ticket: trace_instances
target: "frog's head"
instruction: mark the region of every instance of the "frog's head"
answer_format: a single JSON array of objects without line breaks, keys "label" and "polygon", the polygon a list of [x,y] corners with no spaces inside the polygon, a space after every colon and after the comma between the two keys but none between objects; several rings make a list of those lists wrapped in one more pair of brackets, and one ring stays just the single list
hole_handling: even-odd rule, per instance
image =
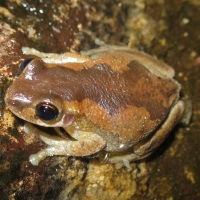
[{"label": "frog's head", "polygon": [[53,92],[56,86],[59,87],[54,79],[56,78],[57,74],[51,75],[45,63],[39,58],[32,58],[24,61],[21,66],[21,73],[19,76],[8,89],[5,96],[5,102],[9,109],[17,116],[27,121],[38,125],[45,126],[53,127],[60,126],[66,126],[72,123],[74,119],[74,115],[68,110],[64,109],[64,101],[59,94]]}]

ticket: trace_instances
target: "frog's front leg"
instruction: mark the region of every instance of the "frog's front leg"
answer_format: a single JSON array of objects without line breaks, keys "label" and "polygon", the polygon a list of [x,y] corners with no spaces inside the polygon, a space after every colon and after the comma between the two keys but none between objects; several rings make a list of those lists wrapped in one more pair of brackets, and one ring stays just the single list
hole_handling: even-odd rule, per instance
[{"label": "frog's front leg", "polygon": [[62,54],[51,53],[47,53],[41,52],[33,48],[26,47],[22,47],[22,50],[23,54],[28,55],[34,55],[41,58],[45,63],[56,64],[74,63],[82,63],[87,61],[91,59],[88,56],[84,55],[74,52],[66,52]]},{"label": "frog's front leg", "polygon": [[51,136],[44,132],[38,129],[33,125],[29,123],[26,123],[24,129],[26,133],[33,133],[39,135],[42,140],[47,144],[48,144],[48,147],[42,150],[37,153],[30,156],[29,160],[33,165],[37,165],[44,159],[49,156],[57,155],[80,156],[85,156],[93,154],[100,151],[101,150],[105,147],[106,143],[106,142],[103,138],[96,134],[91,132],[80,131],[76,131],[75,135],[78,136],[78,140],[74,141],[69,140],[61,138],[57,136]]}]

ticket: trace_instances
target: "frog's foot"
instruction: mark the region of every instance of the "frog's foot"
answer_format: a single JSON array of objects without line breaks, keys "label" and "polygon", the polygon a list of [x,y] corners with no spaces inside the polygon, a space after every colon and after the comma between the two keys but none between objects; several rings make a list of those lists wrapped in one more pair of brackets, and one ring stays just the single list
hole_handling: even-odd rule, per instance
[{"label": "frog's foot", "polygon": [[71,140],[64,139],[57,136],[51,136],[44,132],[38,129],[33,125],[29,123],[25,123],[25,132],[29,133],[33,133],[39,135],[42,140],[47,144],[49,145],[48,147],[42,150],[35,154],[30,156],[29,161],[34,165],[38,165],[40,161],[44,159],[49,156],[57,155],[80,156],[85,156],[93,154],[100,151],[101,150],[105,147],[106,143],[106,142],[103,138],[96,134],[91,132],[79,131],[77,131],[76,136],[78,140],[73,141]]},{"label": "frog's foot", "polygon": [[107,153],[102,153],[99,155],[99,159],[102,164],[104,164],[108,162],[109,163],[124,163],[122,164],[128,168],[130,167],[129,165],[129,161],[138,160],[138,156],[134,153],[127,154],[123,153],[125,154],[118,154],[118,156],[116,152],[114,156],[113,153],[105,152]]},{"label": "frog's foot", "polygon": [[181,118],[180,123],[184,125],[184,126],[188,126],[190,122],[191,121],[193,108],[192,101],[188,96],[186,96],[183,98],[182,99],[184,103],[184,107],[185,107],[183,114]]},{"label": "frog's foot", "polygon": [[152,138],[147,141],[147,142],[143,144],[139,144],[136,146],[134,148],[133,152],[128,154],[114,155],[109,157],[108,155],[105,156],[108,163],[116,163],[120,162],[129,161],[139,160],[143,159],[147,157],[163,142],[170,132],[180,119],[182,115],[184,108],[184,104],[182,101],[178,101],[176,105],[172,108],[166,120],[162,125],[152,137]]}]

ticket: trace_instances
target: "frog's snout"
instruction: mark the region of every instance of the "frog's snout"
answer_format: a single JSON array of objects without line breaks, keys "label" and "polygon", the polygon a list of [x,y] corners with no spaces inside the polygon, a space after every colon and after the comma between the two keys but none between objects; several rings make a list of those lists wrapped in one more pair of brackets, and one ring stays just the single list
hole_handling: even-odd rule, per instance
[{"label": "frog's snout", "polygon": [[20,103],[19,100],[9,99],[11,98],[5,98],[5,102],[6,106],[10,109],[8,110],[15,111],[17,107],[18,109],[20,107]]}]

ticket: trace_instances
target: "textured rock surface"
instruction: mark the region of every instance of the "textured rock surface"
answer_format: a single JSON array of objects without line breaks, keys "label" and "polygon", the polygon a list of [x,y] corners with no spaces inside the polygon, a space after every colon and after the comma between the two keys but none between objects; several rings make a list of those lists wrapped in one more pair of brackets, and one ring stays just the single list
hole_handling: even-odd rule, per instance
[{"label": "textured rock surface", "polygon": [[[154,199],[190,199],[195,200],[200,198],[200,174],[199,170],[200,158],[200,149],[199,145],[200,139],[199,131],[200,107],[200,84],[199,80],[200,72],[200,59],[199,34],[200,14],[199,1],[195,0],[170,1],[156,0],[121,1],[113,0],[94,1],[90,0],[76,1],[31,1],[9,0],[0,2],[0,138],[0,199],[24,199],[28,200],[53,199],[141,199],[149,200]],[[101,166],[96,160],[56,157],[48,158],[37,167],[32,166],[28,161],[29,155],[38,151],[44,145],[37,137],[23,133],[23,121],[16,118],[6,109],[3,99],[5,90],[17,75],[20,62],[24,57],[21,51],[21,46],[28,46],[33,47],[41,51],[58,53],[71,50],[79,51],[94,48],[96,37],[108,44],[125,45],[142,50],[163,60],[176,69],[176,77],[182,85],[183,96],[191,98],[194,106],[192,122],[188,127],[178,126],[166,141],[155,153],[151,158],[142,163],[131,163],[130,168],[121,167],[107,164]]]}]

